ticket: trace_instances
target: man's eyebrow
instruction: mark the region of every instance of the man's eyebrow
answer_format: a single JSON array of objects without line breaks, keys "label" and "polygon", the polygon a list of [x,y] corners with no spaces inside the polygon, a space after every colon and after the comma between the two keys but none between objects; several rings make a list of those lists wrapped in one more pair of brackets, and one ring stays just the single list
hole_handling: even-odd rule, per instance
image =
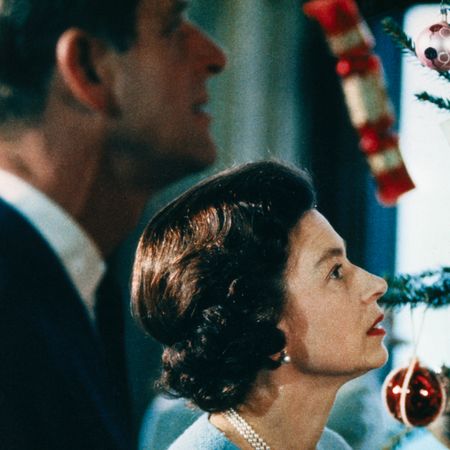
[{"label": "man's eyebrow", "polygon": [[188,9],[190,5],[190,1],[186,0],[173,0],[164,13],[163,11],[162,16],[163,23],[169,26],[174,22],[177,22],[180,18],[184,11]]},{"label": "man's eyebrow", "polygon": [[186,0],[173,0],[161,13],[161,18],[163,27],[162,31],[163,35],[177,25],[182,21],[182,16],[184,11],[190,7],[190,1]]},{"label": "man's eyebrow", "polygon": [[322,263],[331,258],[335,257],[344,256],[346,251],[346,244],[344,240],[343,242],[343,246],[341,247],[332,247],[325,250],[322,255],[316,263],[315,266],[316,268],[322,264]]}]

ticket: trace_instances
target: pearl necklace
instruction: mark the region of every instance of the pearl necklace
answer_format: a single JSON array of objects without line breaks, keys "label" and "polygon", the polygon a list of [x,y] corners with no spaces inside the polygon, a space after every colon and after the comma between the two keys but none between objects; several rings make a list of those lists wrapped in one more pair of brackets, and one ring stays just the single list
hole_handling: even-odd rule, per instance
[{"label": "pearl necklace", "polygon": [[248,423],[245,419],[241,416],[232,408],[226,410],[224,414],[226,418],[230,423],[249,444],[256,450],[270,450],[269,446],[256,432]]}]

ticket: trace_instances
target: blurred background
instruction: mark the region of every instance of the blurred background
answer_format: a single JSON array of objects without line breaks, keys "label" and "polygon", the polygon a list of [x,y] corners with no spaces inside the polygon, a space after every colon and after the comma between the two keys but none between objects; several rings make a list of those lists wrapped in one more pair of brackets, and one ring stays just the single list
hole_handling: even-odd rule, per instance
[{"label": "blurred background", "polygon": [[[309,170],[313,176],[319,195],[319,209],[348,243],[350,260],[372,272],[382,275],[408,271],[413,272],[450,264],[450,146],[440,127],[450,116],[415,100],[414,93],[424,89],[448,95],[448,85],[440,83],[433,73],[406,59],[381,29],[380,20],[389,15],[395,18],[411,36],[439,20],[439,4],[407,1],[359,1],[360,7],[377,40],[376,52],[382,58],[390,95],[396,110],[404,159],[417,188],[401,197],[398,207],[387,208],[380,205],[375,197],[375,186],[363,154],[358,147],[358,138],[350,123],[339,81],[334,69],[336,60],[331,56],[319,26],[304,16],[297,0],[195,0],[188,16],[214,38],[226,51],[229,62],[227,70],[212,82],[210,110],[214,117],[213,132],[220,152],[217,162],[208,174],[244,161],[273,157],[289,161]],[[398,314],[392,322],[394,340],[388,341],[393,356],[386,367],[348,386],[343,392],[329,423],[339,431],[355,449],[381,449],[392,426],[384,413],[380,393],[382,381],[391,368],[407,362],[411,354],[410,341],[411,320],[408,314]],[[130,367],[137,418],[142,415],[153,395],[153,379],[159,371],[159,347],[141,333],[130,319],[127,330],[130,360],[140,363]],[[445,311],[434,314],[428,313],[419,355],[424,363],[435,367],[445,362],[450,363],[450,318]],[[202,173],[172,186],[153,199],[142,218],[140,227],[123,247],[118,257],[119,274],[124,291],[128,292],[130,271],[137,240],[150,216],[168,201],[206,174]],[[422,448],[417,442],[413,448],[435,449],[429,442]],[[405,341],[394,349],[394,343]]]}]

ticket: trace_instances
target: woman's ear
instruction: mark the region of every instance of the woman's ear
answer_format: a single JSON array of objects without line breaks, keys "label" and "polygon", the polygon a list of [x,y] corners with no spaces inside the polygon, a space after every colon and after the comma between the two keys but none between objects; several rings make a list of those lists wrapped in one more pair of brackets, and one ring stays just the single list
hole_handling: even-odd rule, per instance
[{"label": "woman's ear", "polygon": [[281,365],[285,365],[290,363],[291,362],[291,358],[286,349],[284,349],[269,357],[272,361],[279,363]]},{"label": "woman's ear", "polygon": [[93,37],[83,30],[72,28],[65,31],[58,40],[56,50],[56,64],[63,79],[74,99],[89,109],[105,113],[114,113],[114,99],[112,86],[113,78],[113,69],[111,65],[111,56],[113,51],[101,40]]},{"label": "woman's ear", "polygon": [[279,351],[281,352],[278,352],[274,354],[269,356],[269,360],[270,359],[275,362],[279,362],[282,356],[281,353],[283,352]]}]

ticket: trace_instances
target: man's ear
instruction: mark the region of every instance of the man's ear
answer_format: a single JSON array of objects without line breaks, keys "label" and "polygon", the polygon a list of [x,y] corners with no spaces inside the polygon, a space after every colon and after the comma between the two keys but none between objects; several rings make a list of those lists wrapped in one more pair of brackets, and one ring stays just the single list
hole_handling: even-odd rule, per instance
[{"label": "man's ear", "polygon": [[115,106],[112,87],[113,77],[113,69],[111,65],[111,49],[102,41],[79,29],[72,28],[65,31],[58,40],[56,48],[56,64],[66,85],[75,99],[89,109],[105,113],[114,113]]}]

